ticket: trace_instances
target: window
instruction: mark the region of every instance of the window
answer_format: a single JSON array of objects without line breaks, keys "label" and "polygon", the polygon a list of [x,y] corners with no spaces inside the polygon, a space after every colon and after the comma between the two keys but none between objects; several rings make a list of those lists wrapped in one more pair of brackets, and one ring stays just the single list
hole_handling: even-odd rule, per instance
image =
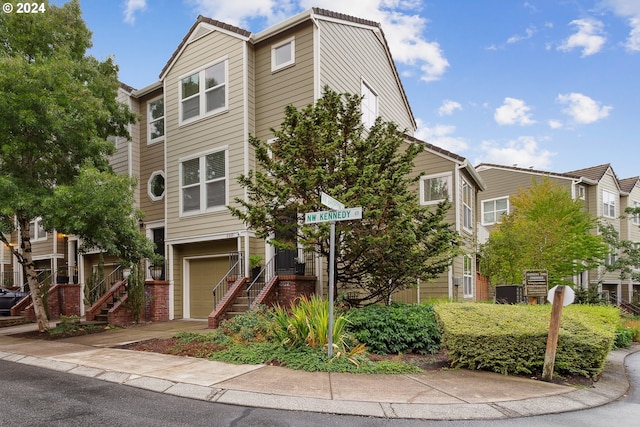
[{"label": "window", "polygon": [[162,199],[164,195],[165,189],[165,175],[163,171],[154,171],[151,175],[148,184],[148,194],[152,201],[158,201]]},{"label": "window", "polygon": [[[640,225],[640,213],[637,213],[632,215],[632,223],[636,225]],[[634,201],[632,207],[635,209],[640,209],[640,202],[638,201]]]},{"label": "window", "polygon": [[227,205],[227,183],[226,178],[227,174],[226,167],[227,162],[226,155],[226,150],[214,152],[180,162],[181,172],[181,199],[182,213],[197,213],[220,209]]},{"label": "window", "polygon": [[148,103],[148,138],[147,142],[152,143],[162,139],[165,133],[164,124],[164,98],[159,98]]},{"label": "window", "polygon": [[374,124],[376,119],[378,116],[378,101],[377,96],[369,86],[363,81],[361,87],[361,89],[363,98],[361,102],[362,121],[365,126],[369,128]]},{"label": "window", "polygon": [[472,266],[474,261],[470,255],[465,255],[463,259],[463,289],[464,297],[473,297],[473,270]]},{"label": "window", "polygon": [[225,59],[214,64],[202,70],[181,79],[179,88],[180,94],[180,119],[181,123],[188,122],[204,116],[217,113],[226,110],[227,106],[227,91],[228,61]]},{"label": "window", "polygon": [[47,236],[46,232],[42,223],[42,218],[38,218],[35,220],[30,222],[30,227],[29,232],[31,242],[46,240]]},{"label": "window", "polygon": [[420,183],[420,195],[421,204],[424,205],[435,204],[449,198],[451,185],[451,174],[444,174],[442,175],[438,175],[422,177]]},{"label": "window", "polygon": [[463,180],[462,183],[462,199],[463,221],[463,228],[468,231],[473,230],[473,216],[472,212],[473,200],[473,189],[467,182]]},{"label": "window", "polygon": [[605,265],[609,266],[613,265],[617,262],[618,256],[616,249],[612,247],[610,247],[610,251],[606,259],[605,260]]},{"label": "window", "polygon": [[586,200],[586,187],[583,185],[576,185],[576,198],[580,200]]},{"label": "window", "polygon": [[503,198],[483,201],[482,204],[482,221],[483,225],[489,225],[500,222],[500,216],[509,214],[508,196]]},{"label": "window", "polygon": [[604,190],[602,194],[603,194],[603,216],[611,218],[615,218],[616,214],[616,208],[615,210],[616,201],[616,197],[614,193]]},{"label": "window", "polygon": [[286,67],[295,63],[295,38],[290,38],[278,44],[272,46],[271,53],[271,67],[272,73]]}]

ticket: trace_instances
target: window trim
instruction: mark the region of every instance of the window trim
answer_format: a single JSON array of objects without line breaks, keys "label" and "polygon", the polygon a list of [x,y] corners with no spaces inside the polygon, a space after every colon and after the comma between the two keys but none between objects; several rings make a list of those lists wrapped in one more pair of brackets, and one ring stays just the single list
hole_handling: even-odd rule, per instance
[{"label": "window trim", "polygon": [[[461,179],[461,192],[462,222],[463,230],[464,230],[470,233],[473,231],[474,218],[473,215],[473,203],[474,199],[473,192],[473,188],[465,179]],[[469,202],[472,205],[468,205],[465,201],[465,187],[469,193]],[[468,217],[464,214],[468,211],[469,217],[469,224],[467,224],[465,219]]]},{"label": "window trim", "polygon": [[421,176],[419,185],[420,197],[420,204],[424,206],[429,205],[434,205],[440,203],[446,199],[440,199],[436,200],[428,201],[424,199],[424,185],[425,181],[432,179],[441,178],[447,178],[447,195],[449,199],[451,199],[452,183],[452,172],[445,172],[443,173]]},{"label": "window trim", "polygon": [[[271,72],[276,72],[289,67],[295,64],[295,35],[271,46]],[[289,60],[279,64],[276,63],[277,58],[276,51],[279,48],[287,45],[291,45],[291,57]]]},{"label": "window trim", "polygon": [[[471,298],[474,296],[473,287],[473,259],[471,255],[465,254],[463,257],[463,298]],[[466,264],[468,260],[469,265],[469,269],[467,271],[467,266]]]},{"label": "window trim", "polygon": [[[147,101],[147,145],[155,144],[155,143],[163,141],[165,139],[166,129],[166,125],[165,118],[166,114],[164,102],[164,95],[163,95]],[[152,103],[159,101],[159,100],[163,100],[163,113],[161,117],[153,119],[151,115],[150,107]],[[164,123],[163,132],[162,136],[154,138],[151,137],[151,124],[159,121],[161,119]]]},{"label": "window trim", "polygon": [[[179,113],[178,111],[179,126],[186,125],[201,120],[205,118],[223,113],[229,110],[229,69],[228,56],[225,55],[195,70],[193,70],[178,77],[177,81],[178,87],[178,95]],[[221,63],[224,63],[224,68],[225,80],[224,84],[225,88],[225,106],[206,112],[206,93],[215,88],[206,88],[206,82],[205,78],[206,70],[211,68]],[[198,76],[198,92],[185,99],[182,96],[182,84],[183,80],[197,74]],[[184,110],[183,105],[185,101],[193,98],[199,96],[199,114],[195,116],[183,119]]]},{"label": "window trim", "polygon": [[[217,212],[225,210],[229,204],[229,150],[227,145],[199,153],[192,155],[183,157],[178,159],[179,169],[179,216],[182,217],[197,215],[213,212]],[[203,171],[206,167],[206,156],[219,152],[224,152],[225,166],[225,200],[223,204],[207,208],[205,203],[206,197],[206,174],[200,173],[200,180],[198,184],[200,193],[200,210],[184,211],[183,196],[184,185],[183,182],[183,163],[195,159],[199,159],[199,172]]]},{"label": "window trim", "polygon": [[576,198],[579,200],[586,200],[586,192],[587,190],[585,185],[581,184],[576,184]]},{"label": "window trim", "polygon": [[501,222],[497,216],[496,217],[494,222],[485,222],[485,203],[490,202],[494,202],[494,216],[498,210],[495,207],[495,202],[506,199],[507,204],[506,211],[504,214],[508,215],[510,210],[510,200],[509,196],[501,196],[503,197],[498,197],[490,199],[481,200],[481,223],[485,226],[489,225],[498,224]]},{"label": "window trim", "polygon": [[[38,217],[34,220],[30,221],[30,242],[39,242],[46,241],[48,237],[48,234],[46,230],[42,227],[43,233],[44,231],[44,236],[40,236],[39,234],[40,224],[42,220],[42,217]],[[33,238],[31,238],[31,230],[33,230]]]},{"label": "window trim", "polygon": [[[157,170],[152,172],[148,180],[147,187],[147,193],[150,199],[155,202],[155,201],[159,201],[163,199],[166,193],[166,175],[164,171],[160,170]],[[159,175],[162,176],[165,182],[165,186],[162,195],[158,196],[155,196],[152,192],[152,182],[154,178]]]},{"label": "window trim", "polygon": [[[375,121],[379,115],[379,95],[363,77],[361,80],[361,94],[363,98],[360,105],[361,110],[362,122],[366,128],[369,128],[375,124]],[[373,112],[369,106],[367,102],[366,109],[366,121],[365,118],[365,101],[368,94],[371,94],[375,103]],[[373,118],[369,117],[373,113]]]},{"label": "window trim", "polygon": [[[640,213],[638,214],[632,214],[631,217],[632,224],[636,225],[640,225]],[[640,201],[633,200],[632,203],[632,208],[640,208]]]},{"label": "window trim", "polygon": [[[616,194],[610,191],[606,190],[602,190],[602,202],[603,216],[607,218],[616,218]],[[613,214],[609,211],[612,209],[613,210]],[[610,197],[604,197],[607,196],[612,196]]]}]

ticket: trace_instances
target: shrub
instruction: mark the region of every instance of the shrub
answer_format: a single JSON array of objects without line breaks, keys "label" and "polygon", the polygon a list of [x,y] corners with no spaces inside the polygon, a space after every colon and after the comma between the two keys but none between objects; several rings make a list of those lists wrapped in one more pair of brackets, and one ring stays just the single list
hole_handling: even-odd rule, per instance
[{"label": "shrub", "polygon": [[634,331],[628,328],[618,327],[616,331],[614,343],[614,348],[616,349],[629,347],[633,341],[634,335]]},{"label": "shrub", "polygon": [[426,305],[395,303],[389,306],[372,305],[361,309],[352,309],[349,313],[349,330],[358,341],[365,344],[372,353],[383,354],[411,353],[430,354],[437,353],[440,348],[440,333],[434,314],[433,305]]},{"label": "shrub", "polygon": [[[534,306],[518,305],[512,306],[498,305],[449,303],[436,306],[435,310],[439,325],[443,331],[442,342],[453,364],[474,369],[486,369],[504,373],[528,374],[541,372],[544,362],[551,309],[550,305]],[[619,323],[619,311],[612,307],[571,305],[563,310],[554,370],[559,373],[576,374],[596,378],[602,371],[608,353],[612,347],[616,328]]]},{"label": "shrub", "polygon": [[625,317],[622,321],[622,326],[630,330],[632,334],[632,341],[636,342],[640,341],[640,317]]},{"label": "shrub", "polygon": [[219,327],[220,332],[228,336],[237,342],[241,343],[254,342],[254,341],[261,342],[268,340],[272,336],[272,332],[274,325],[274,318],[272,312],[265,306],[259,306],[241,315],[235,316],[229,319],[222,321]]}]

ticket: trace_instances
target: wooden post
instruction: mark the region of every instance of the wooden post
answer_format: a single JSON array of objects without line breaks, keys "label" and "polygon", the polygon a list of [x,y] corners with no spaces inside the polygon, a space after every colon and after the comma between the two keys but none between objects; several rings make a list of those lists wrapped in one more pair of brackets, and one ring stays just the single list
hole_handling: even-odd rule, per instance
[{"label": "wooden post", "polygon": [[547,343],[542,378],[545,381],[551,381],[553,377],[554,366],[560,325],[561,321],[561,315],[563,306],[565,290],[565,286],[557,286],[554,295]]}]

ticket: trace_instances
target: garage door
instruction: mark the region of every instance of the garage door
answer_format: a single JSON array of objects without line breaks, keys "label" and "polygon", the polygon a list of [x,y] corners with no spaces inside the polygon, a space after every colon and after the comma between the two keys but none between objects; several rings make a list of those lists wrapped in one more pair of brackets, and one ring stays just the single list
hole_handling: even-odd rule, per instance
[{"label": "garage door", "polygon": [[213,309],[213,301],[212,292],[213,288],[228,270],[229,266],[228,256],[206,258],[199,258],[188,260],[189,266],[189,289],[190,317],[196,319],[206,319]]}]

